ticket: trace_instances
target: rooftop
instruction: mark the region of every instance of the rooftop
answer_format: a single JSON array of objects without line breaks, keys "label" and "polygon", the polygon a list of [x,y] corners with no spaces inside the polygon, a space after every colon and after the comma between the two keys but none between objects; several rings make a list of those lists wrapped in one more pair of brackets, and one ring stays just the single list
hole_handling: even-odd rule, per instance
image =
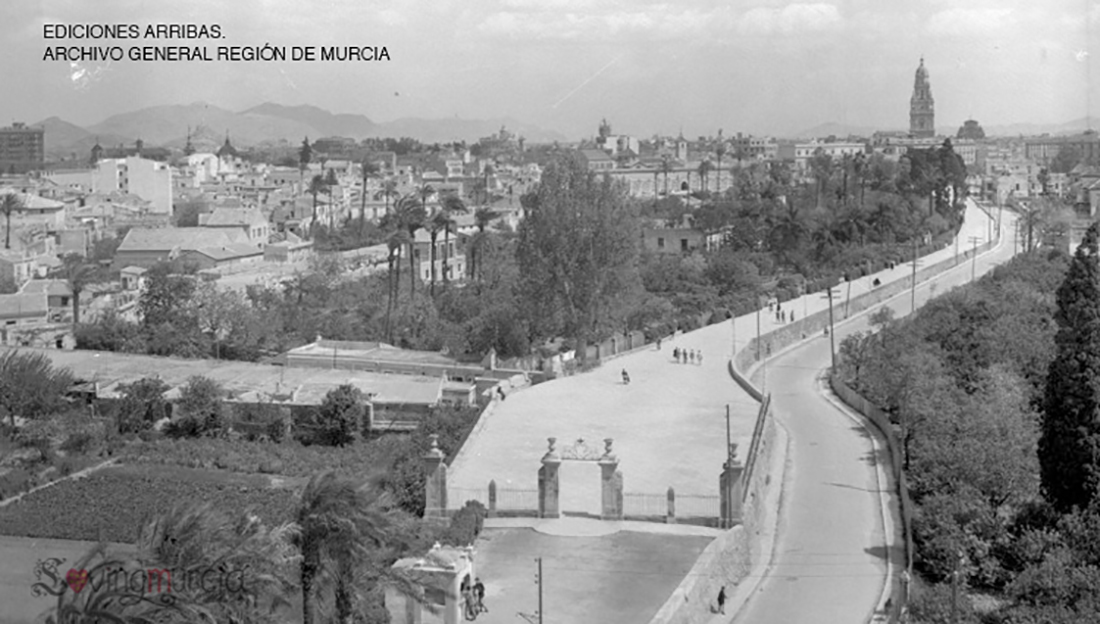
[{"label": "rooftop", "polygon": [[187,250],[222,246],[238,242],[246,242],[247,238],[243,232],[227,229],[212,229],[200,227],[170,228],[132,228],[118,248],[119,251],[168,251],[178,248]]},{"label": "rooftop", "polygon": [[[342,369],[294,367],[220,360],[183,359],[82,350],[22,349],[44,354],[58,367],[69,368],[78,381],[99,383],[101,397],[118,391],[118,385],[153,376],[160,378],[171,388],[182,386],[193,376],[205,376],[219,383],[237,400],[280,400],[299,405],[319,405],[328,391],[342,384],[350,384],[372,398],[375,403],[435,404],[441,396],[443,382],[441,377],[377,373]],[[45,312],[45,298],[39,295],[43,316]]]}]

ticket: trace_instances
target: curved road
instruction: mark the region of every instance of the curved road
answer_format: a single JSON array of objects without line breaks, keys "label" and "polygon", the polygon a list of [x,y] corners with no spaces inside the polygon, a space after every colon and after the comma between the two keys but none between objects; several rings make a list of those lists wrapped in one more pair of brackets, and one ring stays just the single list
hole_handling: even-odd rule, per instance
[{"label": "curved road", "polygon": [[[881,434],[831,396],[822,378],[830,362],[829,339],[820,337],[776,355],[767,362],[767,387],[771,390],[776,417],[791,435],[778,535],[770,565],[754,592],[732,621],[741,624],[780,622],[830,622],[855,624],[871,619],[885,600],[885,590],[891,574],[899,573],[904,560],[899,509],[889,472],[889,461]],[[971,280],[972,263],[968,261],[917,287],[916,305]],[[978,276],[1011,258],[1014,250],[1011,238],[1014,216],[1006,212],[1002,231],[1008,234],[997,248],[979,257],[973,268]],[[868,329],[867,318],[878,306],[836,327],[836,343],[853,332]],[[893,309],[897,318],[911,313],[909,290],[882,304]],[[764,372],[758,368],[753,372],[753,381],[760,386]]]}]

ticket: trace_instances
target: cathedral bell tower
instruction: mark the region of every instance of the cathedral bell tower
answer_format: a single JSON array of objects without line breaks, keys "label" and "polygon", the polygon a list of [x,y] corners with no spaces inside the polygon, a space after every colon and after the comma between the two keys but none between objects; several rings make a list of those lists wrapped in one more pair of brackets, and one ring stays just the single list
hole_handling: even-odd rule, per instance
[{"label": "cathedral bell tower", "polygon": [[916,71],[913,92],[910,103],[910,135],[914,138],[930,138],[935,136],[934,123],[934,101],[932,97],[928,77],[928,73],[924,65],[922,56],[919,66]]}]

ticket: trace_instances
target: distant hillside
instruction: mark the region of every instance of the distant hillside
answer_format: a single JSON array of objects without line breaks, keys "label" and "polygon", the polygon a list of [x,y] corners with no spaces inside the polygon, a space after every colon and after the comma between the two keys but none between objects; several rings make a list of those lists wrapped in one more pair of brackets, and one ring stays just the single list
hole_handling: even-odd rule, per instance
[{"label": "distant hillside", "polygon": [[267,103],[237,113],[201,102],[191,104],[156,106],[114,115],[97,124],[83,128],[54,117],[40,122],[46,129],[47,152],[59,156],[69,156],[71,152],[86,153],[97,140],[105,147],[114,147],[121,143],[131,145],[139,137],[148,146],[184,147],[190,130],[193,146],[202,151],[214,149],[224,141],[227,133],[233,145],[244,148],[264,143],[289,142],[296,145],[305,137],[315,139],[327,136],[344,136],[360,140],[370,137],[411,137],[427,143],[461,140],[472,141],[496,133],[502,126],[532,142],[567,141],[561,134],[508,118],[481,120],[446,119],[401,119],[386,123],[375,123],[366,116],[357,114],[334,114],[313,106],[289,106]]},{"label": "distant hillside", "polygon": [[334,114],[314,106],[306,105],[291,107],[270,103],[265,103],[243,111],[241,115],[258,115],[281,118],[298,122],[316,129],[313,138],[323,136],[345,136],[360,139],[376,135],[376,124],[365,116],[356,114]]},{"label": "distant hillside", "polygon": [[204,127],[223,137],[227,131],[234,145],[247,146],[275,137],[288,137],[316,134],[316,130],[308,125],[285,118],[261,114],[237,113],[200,102],[187,105],[155,106],[116,115],[86,129],[94,134],[115,134],[143,139],[147,145],[161,145],[177,140],[185,140],[189,128],[193,129]]},{"label": "distant hillside", "polygon": [[[1007,137],[1024,135],[1029,136],[1047,134],[1060,135],[1078,134],[1090,128],[1087,117],[1060,124],[1043,124],[1021,123],[992,126],[983,126],[986,136],[1003,136]],[[1096,129],[1100,128],[1100,119],[1092,119],[1091,128]]]}]

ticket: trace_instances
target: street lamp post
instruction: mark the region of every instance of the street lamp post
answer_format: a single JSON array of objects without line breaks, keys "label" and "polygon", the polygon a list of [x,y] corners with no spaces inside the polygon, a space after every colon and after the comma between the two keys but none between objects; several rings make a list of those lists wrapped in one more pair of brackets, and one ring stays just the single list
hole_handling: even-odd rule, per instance
[{"label": "street lamp post", "polygon": [[828,286],[826,295],[829,303],[829,323],[828,332],[830,340],[831,364],[834,370],[836,365],[835,340],[835,331],[833,311],[833,286]]},{"label": "street lamp post", "polygon": [[971,236],[970,241],[973,247],[972,252],[972,283],[975,279],[976,273],[976,257],[977,255],[976,250],[978,242],[982,240],[982,238],[977,236]]}]

